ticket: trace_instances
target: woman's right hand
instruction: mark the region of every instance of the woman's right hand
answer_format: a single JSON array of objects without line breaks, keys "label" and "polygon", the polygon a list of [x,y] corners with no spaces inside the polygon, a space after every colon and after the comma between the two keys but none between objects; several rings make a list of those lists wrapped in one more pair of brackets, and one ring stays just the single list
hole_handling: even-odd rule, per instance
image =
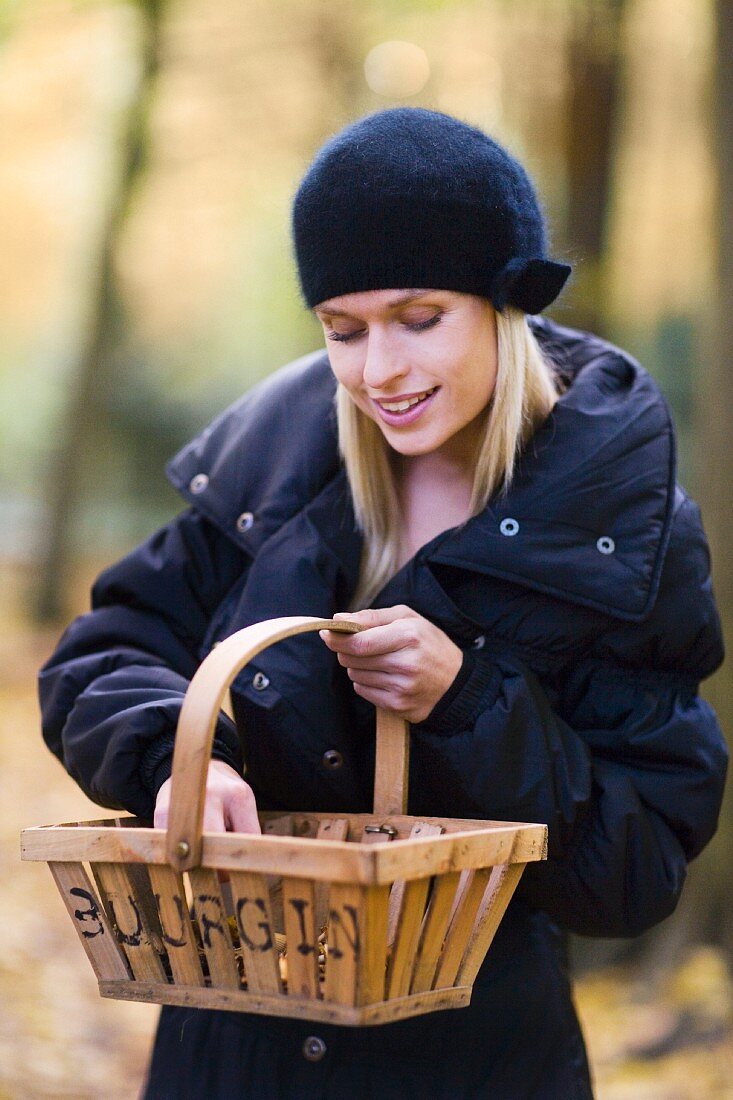
[{"label": "woman's right hand", "polygon": [[[261,834],[255,798],[251,788],[231,766],[222,761],[212,760],[209,764],[207,778],[203,825],[203,830],[207,832],[235,831]],[[154,827],[167,829],[172,779],[168,778],[161,786],[157,797],[154,815]]]}]

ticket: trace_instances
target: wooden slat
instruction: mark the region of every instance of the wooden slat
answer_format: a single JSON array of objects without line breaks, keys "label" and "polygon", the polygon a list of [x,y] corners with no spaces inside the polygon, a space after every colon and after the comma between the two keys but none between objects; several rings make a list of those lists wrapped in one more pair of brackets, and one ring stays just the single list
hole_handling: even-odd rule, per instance
[{"label": "wooden slat", "polygon": [[[348,821],[344,818],[324,819],[319,823],[317,836],[317,840],[345,842],[348,833]],[[328,914],[328,901],[330,885],[330,880],[315,882],[315,927],[318,935],[327,922]],[[297,868],[293,867],[291,871],[295,872]]]},{"label": "wooden slat", "polygon": [[[390,894],[388,932],[388,942],[393,945],[399,919],[405,886],[404,878],[393,883]],[[410,838],[438,836],[443,832],[442,826],[434,823],[418,821],[411,827]]]},{"label": "wooden slat", "polygon": [[[269,893],[270,909],[273,929],[279,933],[284,933],[285,929],[283,909],[282,880],[282,875],[273,875],[265,877]],[[263,835],[293,836],[293,814],[270,819],[262,824]]]},{"label": "wooden slat", "polygon": [[383,1000],[384,993],[387,951],[387,920],[388,886],[365,887],[334,884],[330,894],[328,933],[328,951],[323,995],[326,1000],[345,1005],[356,1005]]},{"label": "wooden slat", "polygon": [[328,951],[323,995],[326,1000],[346,1005],[355,1005],[357,1001],[358,970],[365,943],[364,931],[363,886],[334,883],[329,896],[328,931]]},{"label": "wooden slat", "polygon": [[270,907],[268,887],[264,876],[243,872],[231,872],[230,882],[248,990],[273,994],[282,992],[278,963],[278,952]]},{"label": "wooden slat", "polygon": [[408,994],[419,936],[424,915],[430,880],[426,878],[413,880],[403,885],[402,895],[392,948],[387,985],[388,997],[400,997]]},{"label": "wooden slat", "polygon": [[82,864],[60,863],[50,862],[49,868],[60,892],[78,935],[98,980],[130,980],[131,975],[124,957],[117,943],[100,901]]},{"label": "wooden slat", "polygon": [[240,983],[226,907],[216,871],[199,867],[188,872],[192,889],[194,911],[212,983],[216,988],[237,989]]},{"label": "wooden slat", "polygon": [[468,869],[460,872],[460,879],[454,896],[449,918],[449,924],[452,922],[457,909],[463,898],[472,880],[472,870]]},{"label": "wooden slat", "polygon": [[283,881],[283,904],[287,950],[288,996],[314,998],[320,996],[318,964],[318,941],[319,930],[315,922],[315,903],[314,884],[311,880],[285,877]]},{"label": "wooden slat", "polygon": [[155,897],[152,888],[149,873],[149,867],[141,864],[129,864],[125,866],[126,873],[135,891],[135,899],[141,910],[144,926],[148,931],[154,947],[160,956],[164,953],[161,924]]},{"label": "wooden slat", "polygon": [[99,983],[102,996],[126,1000],[139,1000],[193,1007],[235,1011],[319,1021],[348,1026],[376,1025],[439,1010],[464,1007],[470,1002],[471,990],[466,987],[436,990],[387,1002],[382,1001],[359,1007],[345,1006],[322,1000],[310,1000],[261,994],[252,994],[243,990],[222,990],[210,988],[191,990],[171,984],[160,984],[110,981]]},{"label": "wooden slat", "polygon": [[384,1001],[388,945],[387,938],[389,887],[385,886],[362,887],[364,932],[364,944],[361,961],[358,969],[356,1003],[360,1006]]},{"label": "wooden slat", "polygon": [[160,919],[162,940],[167,953],[174,981],[183,985],[201,986],[205,984],[193,927],[189,915],[183,879],[168,866],[150,864],[149,871],[151,884],[156,900]]},{"label": "wooden slat", "polygon": [[457,982],[461,985],[472,985],[518,883],[524,870],[525,864],[517,863],[500,865],[492,870],[492,874],[478,913],[472,934],[457,976]]},{"label": "wooden slat", "polygon": [[411,993],[422,993],[432,988],[438,961],[445,937],[454,900],[460,881],[460,872],[452,872],[435,878],[417,949],[411,984]]},{"label": "wooden slat", "polygon": [[451,920],[438,966],[435,982],[435,988],[442,988],[453,985],[475,923],[475,918],[491,874],[491,868],[480,868],[473,871]]},{"label": "wooden slat", "polygon": [[[92,866],[92,871],[100,891],[100,895],[115,929],[118,941],[122,946],[136,980],[145,981],[167,981],[159,952],[162,948],[157,928],[152,927],[150,918],[151,906],[147,897],[141,890],[141,873],[146,871],[139,865],[133,881],[126,865],[115,863],[97,863]],[[147,890],[152,894],[148,883]]]},{"label": "wooden slat", "polygon": [[262,824],[262,831],[264,835],[269,835],[292,836],[294,829],[294,820],[292,814],[285,814],[272,817],[268,817]]}]

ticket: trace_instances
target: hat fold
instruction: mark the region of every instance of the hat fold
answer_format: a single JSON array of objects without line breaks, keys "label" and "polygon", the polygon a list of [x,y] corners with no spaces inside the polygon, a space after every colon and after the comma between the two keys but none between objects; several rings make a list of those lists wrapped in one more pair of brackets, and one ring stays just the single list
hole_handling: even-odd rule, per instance
[{"label": "hat fold", "polygon": [[572,270],[570,265],[539,257],[515,257],[503,266],[492,281],[490,295],[494,307],[500,311],[508,304],[531,314],[538,313],[548,306],[557,296],[567,280]]}]

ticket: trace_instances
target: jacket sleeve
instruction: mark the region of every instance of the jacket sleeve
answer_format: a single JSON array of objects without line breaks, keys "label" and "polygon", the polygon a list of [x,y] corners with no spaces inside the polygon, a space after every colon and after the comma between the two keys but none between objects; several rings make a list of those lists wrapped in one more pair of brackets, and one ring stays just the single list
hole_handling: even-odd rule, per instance
[{"label": "jacket sleeve", "polygon": [[709,579],[707,550],[694,503],[686,501],[676,518],[654,610],[648,621],[632,629],[623,623],[597,642],[597,655],[576,663],[562,699],[553,706],[535,674],[514,659],[474,660],[461,691],[416,728],[414,766],[421,772],[420,781],[440,786],[441,812],[507,820],[536,821],[548,824],[550,853],[546,862],[528,865],[520,885],[521,896],[569,929],[584,935],[619,936],[636,935],[671,914],[679,898],[688,861],[697,855],[715,832],[722,795],[727,759],[725,744],[712,709],[697,693],[698,682],[722,661],[720,630]]},{"label": "jacket sleeve", "polygon": [[[44,739],[88,796],[100,805],[124,809],[151,820],[158,788],[170,773],[176,724],[188,682],[205,654],[205,640],[212,618],[231,586],[247,567],[248,558],[193,509],[173,520],[127,557],[101,575],[92,590],[92,611],[76,619],[63,635],[56,650],[40,672],[39,685]],[[241,754],[235,726],[222,714],[216,733],[213,755],[242,771]]]}]

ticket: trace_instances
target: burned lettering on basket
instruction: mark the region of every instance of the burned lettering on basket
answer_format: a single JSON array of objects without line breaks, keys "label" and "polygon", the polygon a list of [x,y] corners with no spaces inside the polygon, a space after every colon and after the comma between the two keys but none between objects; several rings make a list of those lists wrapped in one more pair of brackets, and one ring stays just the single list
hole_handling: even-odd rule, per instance
[{"label": "burned lettering on basket", "polygon": [[[343,930],[343,934],[351,950],[355,959],[359,959],[361,946],[358,914],[356,908],[348,904],[344,904],[341,912],[331,908],[329,914],[330,927],[332,931],[333,939],[330,949],[330,956],[337,959],[343,957],[345,951],[339,946],[342,941],[339,932],[339,928]],[[351,932],[347,929],[342,913],[347,913],[350,919]]]},{"label": "burned lettering on basket", "polygon": [[[174,937],[168,934],[161,920],[161,931],[163,941],[168,945],[174,947],[184,947],[187,942],[185,920],[185,910],[183,901],[179,894],[175,894],[172,899],[177,909],[180,925],[180,937]],[[158,909],[162,916],[161,895],[156,893],[155,898]]]},{"label": "burned lettering on basket", "polygon": [[309,907],[309,903],[306,899],[298,898],[290,898],[289,903],[298,915],[298,919],[301,941],[297,946],[297,951],[304,956],[315,953],[315,946],[307,941],[307,936],[305,920],[305,910]]},{"label": "burned lettering on basket", "polygon": [[85,928],[81,929],[82,935],[86,938],[92,938],[98,935],[103,935],[105,930],[99,914],[99,906],[97,901],[93,894],[88,891],[78,887],[74,887],[69,890],[72,896],[82,898],[89,903],[89,908],[85,910],[74,909],[74,918],[81,923],[85,923],[88,917],[91,921],[96,922],[97,926],[95,930],[89,930]]},{"label": "burned lettering on basket", "polygon": [[[196,897],[198,902],[197,908],[202,939],[205,947],[209,949],[212,945],[210,932],[213,928],[227,940],[222,920],[222,904],[220,899],[214,895],[200,894]],[[208,903],[212,904],[218,913],[218,918],[213,919],[207,912],[205,907]]]},{"label": "burned lettering on basket", "polygon": [[256,927],[262,930],[266,937],[261,943],[255,943],[248,934],[244,925],[244,909],[249,904],[255,905],[266,918],[266,905],[262,898],[254,898],[242,897],[237,902],[236,908],[237,922],[243,944],[251,951],[258,950],[264,952],[270,950],[273,944],[271,928],[268,920],[258,921]]},{"label": "burned lettering on basket", "polygon": [[119,941],[125,945],[135,947],[140,946],[142,939],[143,927],[140,912],[135,900],[131,895],[127,895],[127,900],[136,918],[137,926],[132,933],[125,933],[122,929],[116,912],[114,903],[111,897],[109,899],[109,906],[111,915],[117,930]]}]

